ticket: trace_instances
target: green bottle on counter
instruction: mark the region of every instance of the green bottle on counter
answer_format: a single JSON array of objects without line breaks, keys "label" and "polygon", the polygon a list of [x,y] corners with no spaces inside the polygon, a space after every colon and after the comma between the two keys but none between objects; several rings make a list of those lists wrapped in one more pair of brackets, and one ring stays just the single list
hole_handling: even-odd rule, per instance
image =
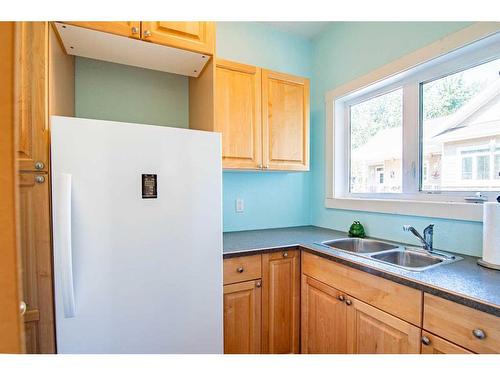
[{"label": "green bottle on counter", "polygon": [[351,225],[348,233],[349,237],[363,238],[366,237],[364,228],[362,224],[358,221],[354,221],[352,225]]}]

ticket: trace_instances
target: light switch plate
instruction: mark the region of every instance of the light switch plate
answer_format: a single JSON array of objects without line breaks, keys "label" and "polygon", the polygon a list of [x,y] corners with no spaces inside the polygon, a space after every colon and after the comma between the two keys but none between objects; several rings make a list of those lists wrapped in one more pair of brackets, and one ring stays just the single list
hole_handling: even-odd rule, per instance
[{"label": "light switch plate", "polygon": [[241,213],[244,212],[244,200],[240,198],[239,197],[236,201],[235,209],[237,213]]}]

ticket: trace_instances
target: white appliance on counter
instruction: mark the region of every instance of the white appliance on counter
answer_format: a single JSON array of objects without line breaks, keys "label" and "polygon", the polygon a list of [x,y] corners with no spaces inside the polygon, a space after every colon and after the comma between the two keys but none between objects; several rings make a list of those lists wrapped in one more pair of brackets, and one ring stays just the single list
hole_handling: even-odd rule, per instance
[{"label": "white appliance on counter", "polygon": [[216,133],[156,126],[51,116],[52,195],[57,353],[223,353],[222,239],[222,181],[220,134]]}]

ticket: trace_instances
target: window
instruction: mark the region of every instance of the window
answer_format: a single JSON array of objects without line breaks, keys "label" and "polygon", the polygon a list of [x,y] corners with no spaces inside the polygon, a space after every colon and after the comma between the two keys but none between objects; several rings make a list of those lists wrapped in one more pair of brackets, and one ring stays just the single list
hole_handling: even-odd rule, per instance
[{"label": "window", "polygon": [[[454,41],[439,40],[428,52],[425,48],[410,57],[424,60],[418,64],[407,56],[370,74],[327,93],[327,143],[327,174],[326,207],[408,214],[406,201],[425,209],[410,209],[419,214],[440,217],[452,217],[480,220],[480,207],[464,208],[465,199],[479,192],[492,201],[500,192],[500,31],[473,42],[467,41],[459,49]],[[447,213],[438,214],[427,202],[439,203]],[[454,202],[463,204],[454,211],[447,206]],[[437,57],[424,57],[447,50],[449,52]],[[464,32],[461,37],[466,40],[468,36]],[[444,47],[447,42],[453,46]]]},{"label": "window", "polygon": [[[496,179],[500,179],[500,153],[499,153],[494,156],[494,178]],[[499,150],[500,152],[500,149]]]},{"label": "window", "polygon": [[464,180],[468,180],[472,179],[472,157],[468,156],[469,157],[462,157],[462,179]]},{"label": "window", "polygon": [[[351,161],[350,165],[351,181],[350,191],[358,193],[369,192],[401,192],[402,186],[401,178],[402,142],[402,90],[400,89],[350,106],[350,127]],[[384,172],[386,168],[390,171],[391,179],[384,179]]]},{"label": "window", "polygon": [[[484,183],[492,178],[491,168],[493,164],[491,151],[495,149],[495,142],[500,146],[500,58],[436,79],[421,83],[422,141],[421,147],[423,160],[433,160],[440,172],[440,178],[435,180],[432,186],[424,183],[421,187],[421,191],[461,191],[500,190],[500,182]],[[461,155],[462,167],[461,177],[455,167],[456,163],[454,159]],[[463,151],[458,156],[455,150],[465,147],[470,151]],[[474,157],[464,156],[475,153]]]}]

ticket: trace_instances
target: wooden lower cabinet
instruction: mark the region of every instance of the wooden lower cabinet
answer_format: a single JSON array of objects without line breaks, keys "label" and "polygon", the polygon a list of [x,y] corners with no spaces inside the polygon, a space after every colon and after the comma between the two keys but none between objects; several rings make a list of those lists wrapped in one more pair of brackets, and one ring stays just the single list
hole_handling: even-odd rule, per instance
[{"label": "wooden lower cabinet", "polygon": [[421,353],[424,354],[473,354],[473,352],[467,350],[446,340],[425,331],[422,331],[422,340]]},{"label": "wooden lower cabinet", "polygon": [[343,354],[347,353],[347,306],[345,303],[345,296],[338,290],[305,275],[302,276],[301,345],[301,352],[305,354]]},{"label": "wooden lower cabinet", "polygon": [[52,260],[50,238],[49,180],[45,173],[21,173],[19,177],[20,227],[20,240],[23,287],[23,298],[27,305],[27,310],[24,316],[27,353],[55,353],[55,338],[52,281]]},{"label": "wooden lower cabinet", "polygon": [[265,254],[262,257],[262,327],[262,353],[281,354],[299,353],[300,315],[300,250],[284,250]]},{"label": "wooden lower cabinet", "polygon": [[224,354],[257,354],[261,352],[261,287],[262,283],[260,279],[231,284],[224,287]]},{"label": "wooden lower cabinet", "polygon": [[356,299],[346,296],[347,314],[347,348],[349,354],[416,354],[420,353],[420,349],[421,329],[396,317],[389,314]]},{"label": "wooden lower cabinet", "polygon": [[302,353],[345,354],[375,354],[379,353],[394,354],[416,354],[420,352],[420,335],[421,329],[378,309],[360,301],[332,287],[318,281],[306,275],[302,275],[302,349]]}]

